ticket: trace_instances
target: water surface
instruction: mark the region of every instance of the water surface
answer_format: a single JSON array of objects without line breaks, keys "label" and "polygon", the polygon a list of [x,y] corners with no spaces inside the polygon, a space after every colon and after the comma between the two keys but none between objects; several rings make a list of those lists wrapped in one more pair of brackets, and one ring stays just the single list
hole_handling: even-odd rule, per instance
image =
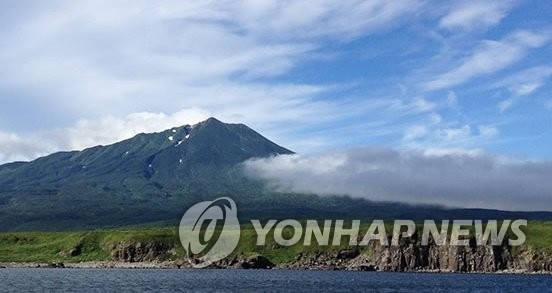
[{"label": "water surface", "polygon": [[463,292],[491,291],[500,292],[550,292],[552,288],[552,275],[447,274],[356,272],[265,270],[181,270],[159,269],[0,269],[0,292],[54,291],[59,292],[137,292],[144,291],[167,292],[178,291],[182,292],[201,291],[207,292],[244,291],[302,291],[307,292],[334,291],[338,292],[359,291],[398,292],[448,292],[452,291]]}]

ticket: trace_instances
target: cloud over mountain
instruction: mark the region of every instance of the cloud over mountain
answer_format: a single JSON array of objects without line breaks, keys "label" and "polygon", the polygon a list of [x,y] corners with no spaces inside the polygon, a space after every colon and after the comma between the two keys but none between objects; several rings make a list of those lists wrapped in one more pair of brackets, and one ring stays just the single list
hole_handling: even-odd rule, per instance
[{"label": "cloud over mountain", "polygon": [[418,204],[436,204],[454,207],[470,207],[511,210],[549,210],[552,206],[551,189],[552,191],[552,162],[546,161],[541,162],[517,161],[477,151],[446,150],[404,151],[380,148],[357,148],[344,151],[337,151],[308,156],[290,155],[250,160],[244,164],[246,173],[253,177],[265,180],[274,188],[283,191],[305,192],[329,195],[349,195],[374,200],[404,202]]}]

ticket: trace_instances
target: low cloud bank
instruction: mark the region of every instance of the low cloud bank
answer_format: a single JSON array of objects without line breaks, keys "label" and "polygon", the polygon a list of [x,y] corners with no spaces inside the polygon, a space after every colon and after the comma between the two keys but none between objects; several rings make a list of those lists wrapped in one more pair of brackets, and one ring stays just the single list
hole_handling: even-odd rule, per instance
[{"label": "low cloud bank", "polygon": [[533,162],[515,160],[477,151],[468,152],[459,150],[447,151],[396,150],[380,148],[357,148],[344,151],[337,151],[308,156],[294,155],[286,155],[268,158],[250,160],[244,163],[245,173],[249,176],[267,181],[270,187],[283,191],[314,193],[322,195],[346,195],[380,201],[392,201],[419,204],[436,204],[454,207],[484,208],[509,210],[552,211],[552,162],[546,161]]}]

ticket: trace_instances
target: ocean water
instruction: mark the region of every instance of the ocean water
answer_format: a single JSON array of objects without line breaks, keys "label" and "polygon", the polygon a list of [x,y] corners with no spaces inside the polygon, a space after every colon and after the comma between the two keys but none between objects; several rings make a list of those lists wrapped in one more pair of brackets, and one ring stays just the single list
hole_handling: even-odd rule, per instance
[{"label": "ocean water", "polygon": [[552,275],[450,274],[358,272],[265,270],[180,270],[158,269],[0,269],[0,292],[140,292],[144,291],[157,292],[242,292],[246,291],[267,292],[348,292],[352,291],[361,292],[490,292],[552,292]]}]

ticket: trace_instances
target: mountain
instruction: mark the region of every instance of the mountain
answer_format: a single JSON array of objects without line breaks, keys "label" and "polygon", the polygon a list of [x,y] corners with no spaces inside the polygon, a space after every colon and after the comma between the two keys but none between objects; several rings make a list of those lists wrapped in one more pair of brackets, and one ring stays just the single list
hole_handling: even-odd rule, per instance
[{"label": "mountain", "polygon": [[130,139],[107,146],[97,146],[82,151],[62,152],[47,156],[28,163],[12,163],[0,167],[0,186],[4,189],[22,189],[42,187],[80,185],[84,183],[114,183],[115,178],[124,184],[136,180],[149,184],[160,182],[179,180],[185,182],[214,167],[223,167],[232,166],[253,157],[264,157],[282,154],[291,154],[292,152],[273,143],[243,124],[225,124],[214,118],[211,118],[194,126],[187,125],[170,129],[160,133],[140,134]]},{"label": "mountain", "polygon": [[82,151],[60,152],[26,163],[13,163],[0,166],[0,229],[54,229],[58,227],[102,226],[106,223],[123,225],[168,219],[167,215],[175,216],[183,211],[187,205],[214,194],[242,193],[244,179],[234,166],[252,157],[263,157],[293,153],[275,144],[243,124],[225,124],[213,117],[194,126],[188,125],[174,128],[158,133],[140,134],[130,139],[106,146],[96,146]]},{"label": "mountain", "polygon": [[293,152],[274,143],[243,124],[226,124],[212,118],[192,126],[188,125],[177,127],[158,133],[144,134],[107,146],[96,146],[82,151],[60,152],[29,162],[10,163],[0,166],[0,231],[29,230],[62,230],[131,225],[162,221],[176,222],[186,209],[199,201],[222,196],[230,196],[237,202],[242,217],[249,218],[289,217],[298,218],[350,217],[407,218],[420,219],[468,216],[486,218],[524,217],[534,219],[552,219],[552,213],[514,213],[486,210],[451,210],[430,206],[415,207],[393,203],[379,203],[345,197],[319,197],[315,195],[279,193],[268,190],[263,182],[243,177],[239,164],[250,158],[289,154]]}]

